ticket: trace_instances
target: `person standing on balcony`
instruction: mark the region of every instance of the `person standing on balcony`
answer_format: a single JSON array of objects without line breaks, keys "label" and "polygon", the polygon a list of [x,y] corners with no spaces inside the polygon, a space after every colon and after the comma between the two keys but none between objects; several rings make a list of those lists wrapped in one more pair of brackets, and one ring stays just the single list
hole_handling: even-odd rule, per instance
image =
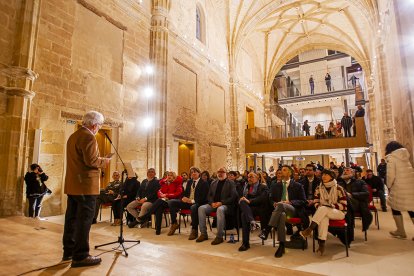
[{"label": "person standing on balcony", "polygon": [[347,81],[351,81],[352,87],[355,88],[356,86],[357,79],[360,79],[358,78],[353,74],[349,80]]},{"label": "person standing on balcony", "polygon": [[343,118],[341,120],[341,124],[344,129],[345,138],[346,137],[351,137],[351,133],[350,130],[353,124],[352,119],[348,114],[349,113],[345,112]]},{"label": "person standing on balcony", "polygon": [[311,92],[311,95],[314,95],[314,82],[313,75],[311,75],[309,79],[310,88]]},{"label": "person standing on balcony", "polygon": [[329,73],[327,73],[325,77],[325,82],[327,87],[327,91],[329,92],[332,91],[331,84],[331,77]]},{"label": "person standing on balcony", "polygon": [[365,113],[365,109],[360,105],[357,106],[357,111],[356,111],[354,116],[353,119],[354,124],[353,125],[353,134],[355,137],[356,133],[356,129],[355,118],[358,117],[364,117]]},{"label": "person standing on balcony", "polygon": [[308,120],[305,120],[305,121],[302,128],[303,130],[304,132],[305,130],[305,136],[310,136],[310,126],[308,124]]}]

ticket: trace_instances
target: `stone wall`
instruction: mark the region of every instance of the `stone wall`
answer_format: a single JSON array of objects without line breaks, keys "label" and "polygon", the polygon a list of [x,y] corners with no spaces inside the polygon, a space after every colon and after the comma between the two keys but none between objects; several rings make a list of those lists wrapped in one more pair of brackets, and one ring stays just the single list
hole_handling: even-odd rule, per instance
[{"label": "stone wall", "polygon": [[[113,137],[119,137],[115,142],[125,162],[131,162],[141,177],[145,176],[146,140],[139,123],[145,115],[146,105],[143,100],[143,88],[146,83],[142,68],[148,63],[149,39],[149,14],[140,6],[133,7],[127,15],[117,1],[55,1],[47,0],[42,2],[36,57],[34,70],[40,75],[33,88],[37,94],[33,101],[33,109],[30,123],[31,139],[35,129],[42,129],[41,153],[39,162],[50,177],[47,184],[54,191],[44,204],[44,215],[61,213],[62,209],[64,168],[65,146],[67,138],[75,129],[71,121],[79,121],[81,115],[89,110],[98,110],[106,116],[106,123],[112,129]],[[115,158],[111,165],[112,171],[118,167]]]},{"label": "stone wall", "polygon": [[[88,0],[67,1],[41,0],[39,27],[35,45],[36,49],[33,70],[40,75],[32,87],[36,94],[32,102],[32,108],[29,125],[29,151],[27,164],[33,163],[34,134],[36,129],[42,129],[39,162],[49,177],[47,185],[54,193],[45,199],[42,214],[46,216],[63,212],[65,207],[63,190],[65,169],[65,145],[68,138],[76,129],[82,114],[89,110],[96,110],[104,113],[106,127],[111,130],[113,140],[125,162],[131,162],[141,181],[146,176],[148,145],[148,129],[141,123],[147,118],[150,99],[146,97],[146,87],[151,84],[151,77],[144,71],[149,62],[151,15],[151,3],[144,1],[141,5],[136,1],[110,1]],[[167,110],[167,169],[177,170],[178,156],[176,150],[179,141],[193,141],[196,146],[196,165],[207,170],[216,170],[218,165],[232,167],[230,147],[231,142],[227,51],[224,23],[211,17],[206,20],[206,43],[195,40],[195,13],[195,6],[188,5],[189,1],[174,1],[171,5],[169,20],[168,65]],[[115,157],[111,165],[111,171],[120,168]],[[213,8],[206,3],[202,3],[205,12]],[[179,10],[190,14],[184,16],[177,16]],[[2,38],[8,44],[13,43],[12,38]],[[1,45],[1,49],[12,47],[8,45]]]}]

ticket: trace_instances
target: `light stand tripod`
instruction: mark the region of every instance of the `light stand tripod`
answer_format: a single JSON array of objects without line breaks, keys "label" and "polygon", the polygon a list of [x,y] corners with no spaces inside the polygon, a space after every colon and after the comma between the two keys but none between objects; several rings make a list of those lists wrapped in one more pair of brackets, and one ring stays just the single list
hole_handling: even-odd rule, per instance
[{"label": "light stand tripod", "polygon": [[123,193],[125,181],[124,180],[124,175],[127,175],[127,171],[125,165],[118,152],[108,135],[105,132],[105,135],[114,149],[122,164],[124,169],[122,172],[121,182],[120,193],[120,210],[120,233],[117,241],[107,243],[99,245],[96,245],[95,248],[96,249],[103,246],[119,243],[118,248],[121,246],[127,258],[128,254],[124,246],[124,242],[133,242],[139,244],[141,240],[125,240],[123,237]]}]

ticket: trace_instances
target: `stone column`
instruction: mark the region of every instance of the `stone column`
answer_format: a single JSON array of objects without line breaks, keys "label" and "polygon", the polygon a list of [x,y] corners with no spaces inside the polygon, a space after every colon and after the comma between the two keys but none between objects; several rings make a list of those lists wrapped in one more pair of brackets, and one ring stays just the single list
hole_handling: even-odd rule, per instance
[{"label": "stone column", "polygon": [[[229,89],[230,103],[230,117],[231,139],[231,149],[230,147],[231,155],[231,161],[232,167],[237,167],[238,171],[243,166],[242,162],[243,162],[240,158],[240,143],[239,139],[240,135],[239,128],[239,114],[237,100],[237,88],[235,82],[233,69],[230,69]],[[242,111],[243,114],[246,111]],[[244,137],[244,132],[243,135]]]},{"label": "stone column", "polygon": [[167,71],[168,57],[168,15],[170,7],[170,0],[152,0],[152,14],[150,36],[150,59],[151,63],[154,67],[154,73],[152,78],[152,82],[155,93],[155,95],[149,104],[149,115],[152,120],[153,124],[149,134],[148,141],[149,150],[148,151],[148,167],[154,167],[160,177],[166,169],[166,148],[167,96],[167,79],[168,75]]},{"label": "stone column", "polygon": [[379,97],[377,105],[380,117],[376,119],[381,119],[381,130],[383,130],[379,132],[380,139],[381,149],[384,149],[386,144],[390,141],[395,140],[395,127],[393,117],[392,102],[390,94],[390,90],[389,85],[387,80],[388,72],[388,68],[386,62],[385,52],[382,44],[377,47],[376,51],[378,59],[377,58],[378,74],[378,88],[380,97]]},{"label": "stone column", "polygon": [[14,44],[12,64],[1,64],[0,69],[1,80],[0,81],[0,101],[4,103],[0,108],[0,165],[1,169],[0,178],[1,187],[0,192],[0,216],[20,215],[23,214],[23,205],[24,175],[28,166],[28,150],[29,146],[28,137],[28,123],[30,115],[31,100],[35,94],[31,89],[33,82],[38,76],[31,70],[32,67],[35,49],[35,35],[37,32],[37,26],[40,7],[40,0],[34,0],[32,1],[24,1],[19,12],[16,34],[14,38]]}]

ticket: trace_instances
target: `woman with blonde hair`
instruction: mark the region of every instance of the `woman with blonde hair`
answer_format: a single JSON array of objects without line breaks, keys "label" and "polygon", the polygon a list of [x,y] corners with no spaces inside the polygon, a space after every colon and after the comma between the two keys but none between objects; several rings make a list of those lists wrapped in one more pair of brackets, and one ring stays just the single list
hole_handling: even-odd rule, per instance
[{"label": "woman with blonde hair", "polygon": [[177,176],[175,172],[169,171],[166,177],[160,180],[160,188],[157,194],[158,198],[153,204],[151,208],[148,213],[140,218],[139,223],[144,224],[150,220],[151,214],[155,214],[155,221],[156,235],[160,235],[161,231],[162,214],[167,207],[168,209],[168,205],[167,201],[171,199],[179,199],[181,196],[183,191],[182,186],[182,176]]}]

